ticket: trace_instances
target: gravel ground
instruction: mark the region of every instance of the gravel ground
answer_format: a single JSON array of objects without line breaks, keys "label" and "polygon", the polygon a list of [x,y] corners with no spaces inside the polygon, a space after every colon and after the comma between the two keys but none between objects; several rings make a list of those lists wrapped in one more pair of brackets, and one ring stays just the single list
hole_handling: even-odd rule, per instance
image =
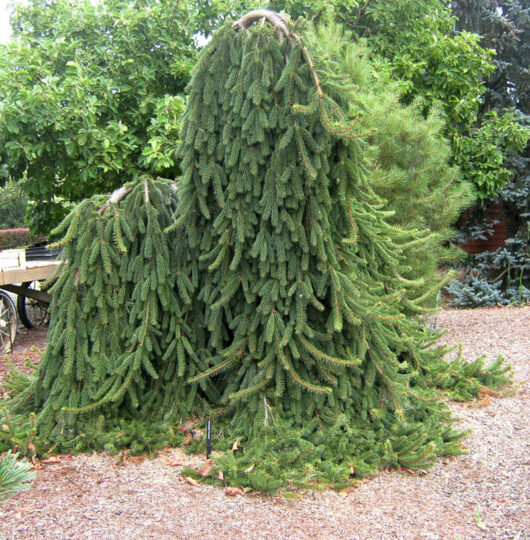
[{"label": "gravel ground", "polygon": [[450,343],[462,342],[469,359],[484,353],[492,360],[501,352],[512,362],[520,388],[515,395],[486,403],[450,404],[463,427],[474,431],[465,442],[470,454],[441,461],[427,473],[385,472],[362,481],[348,492],[337,493],[330,491],[304,493],[300,500],[288,502],[281,497],[250,494],[228,497],[222,489],[206,486],[195,487],[185,482],[176,463],[202,465],[202,457],[187,457],[172,449],[154,459],[130,458],[120,463],[116,457],[99,454],[59,457],[53,463],[42,463],[32,490],[17,495],[0,506],[0,535],[10,539],[59,538],[140,539],[149,538],[172,539],[262,538],[281,539],[377,539],[381,538],[430,539],[489,539],[530,538],[530,516],[527,491],[530,484],[530,432],[527,413],[530,407],[528,383],[530,372],[530,307],[454,311],[446,310],[437,317],[437,325],[450,330],[444,339]]}]

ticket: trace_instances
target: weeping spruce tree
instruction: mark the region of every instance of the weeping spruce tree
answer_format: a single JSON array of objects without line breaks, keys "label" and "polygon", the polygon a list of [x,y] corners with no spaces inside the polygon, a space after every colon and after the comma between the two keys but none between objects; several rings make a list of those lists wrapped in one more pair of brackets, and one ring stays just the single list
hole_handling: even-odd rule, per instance
[{"label": "weeping spruce tree", "polygon": [[32,440],[44,450],[52,441],[62,450],[133,447],[136,451],[179,440],[179,424],[190,418],[213,418],[214,448],[227,451],[215,458],[227,481],[269,491],[284,485],[346,485],[353,478],[386,466],[425,467],[439,455],[460,453],[459,434],[452,429],[450,414],[438,395],[438,387],[468,393],[503,380],[506,369],[498,362],[485,371],[481,361],[444,363],[446,348],[435,345],[439,335],[430,333],[419,316],[430,312],[440,285],[433,268],[415,277],[413,252],[421,245],[441,246],[441,240],[427,228],[404,226],[394,219],[369,182],[372,131],[361,130],[365,105],[356,98],[356,86],[341,62],[317,51],[315,32],[291,27],[281,15],[258,10],[219,30],[202,53],[191,82],[181,137],[182,178],[176,183],[148,178],[124,186],[105,202],[99,195],[79,205],[61,225],[65,263],[56,278],[48,347],[36,376],[30,380],[12,372],[9,381],[14,393],[7,410],[11,441],[19,442],[31,431]]}]

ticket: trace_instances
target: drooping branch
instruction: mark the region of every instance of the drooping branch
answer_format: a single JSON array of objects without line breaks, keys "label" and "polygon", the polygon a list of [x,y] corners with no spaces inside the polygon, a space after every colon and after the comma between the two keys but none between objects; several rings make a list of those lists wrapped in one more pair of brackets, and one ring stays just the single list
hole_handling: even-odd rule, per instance
[{"label": "drooping branch", "polygon": [[311,57],[307,49],[298,35],[290,31],[287,19],[282,15],[276,12],[269,10],[260,9],[251,11],[242,17],[237,21],[233,23],[232,28],[248,29],[253,24],[261,20],[267,20],[273,27],[277,29],[280,41],[284,36],[291,40],[291,44],[295,39],[300,45],[302,51],[312,73],[317,93],[320,99],[324,96],[318,75],[316,71]]},{"label": "drooping branch", "polygon": [[[100,214],[103,214],[111,205],[115,205],[119,203],[132,191],[133,187],[129,186],[122,186],[112,192],[107,201],[96,211]],[[170,187],[176,194],[178,191],[178,186],[177,182],[171,182]],[[146,192],[145,199],[146,203],[148,201],[147,184],[145,184],[145,188]]]},{"label": "drooping branch", "polygon": [[285,34],[285,37],[289,37],[290,33],[287,21],[285,17],[271,10],[260,9],[251,11],[246,14],[233,24],[232,28],[248,29],[251,25],[260,20],[265,19],[281,33]]},{"label": "drooping branch", "polygon": [[[280,41],[285,37],[289,39],[292,45],[296,40],[299,45],[311,72],[316,90],[320,103],[320,108],[322,120],[330,129],[341,135],[348,134],[353,128],[357,122],[345,127],[333,126],[326,116],[324,109],[324,102],[326,98],[321,85],[320,79],[311,56],[301,37],[295,33],[290,31],[287,19],[282,15],[274,11],[261,9],[249,12],[233,24],[232,28],[236,29],[239,28],[247,30],[253,24],[257,22],[266,20],[277,30]],[[350,135],[349,138],[365,137],[369,132],[358,135]],[[286,63],[288,59],[286,55]]]},{"label": "drooping branch", "polygon": [[132,191],[132,187],[128,186],[123,186],[113,191],[109,198],[104,204],[98,211],[99,214],[103,214],[112,204],[117,204],[121,201]]}]

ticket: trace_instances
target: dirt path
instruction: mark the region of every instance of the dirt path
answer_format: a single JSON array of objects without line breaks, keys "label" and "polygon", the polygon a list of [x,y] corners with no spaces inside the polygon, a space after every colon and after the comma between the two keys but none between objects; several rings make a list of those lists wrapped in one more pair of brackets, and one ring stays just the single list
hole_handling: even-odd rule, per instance
[{"label": "dirt path", "polygon": [[465,442],[469,449],[468,455],[441,461],[426,474],[410,474],[406,472],[386,472],[362,481],[348,493],[325,492],[304,494],[300,501],[288,502],[279,497],[255,495],[227,497],[221,489],[206,486],[194,487],[184,482],[177,467],[168,465],[173,455],[163,455],[151,460],[118,462],[116,457],[98,454],[63,457],[56,463],[43,464],[31,491],[20,494],[0,506],[0,535],[10,539],[59,538],[138,539],[151,538],[216,539],[220,538],[359,539],[401,538],[501,539],[530,537],[530,509],[527,490],[530,485],[530,430],[528,421],[530,364],[530,307],[443,312],[438,318],[438,326],[451,329],[445,340],[452,343],[463,341],[468,359],[486,352],[491,360],[503,352],[514,365],[521,388],[514,396],[494,400],[486,406],[452,404],[463,428],[473,428],[473,433]]}]

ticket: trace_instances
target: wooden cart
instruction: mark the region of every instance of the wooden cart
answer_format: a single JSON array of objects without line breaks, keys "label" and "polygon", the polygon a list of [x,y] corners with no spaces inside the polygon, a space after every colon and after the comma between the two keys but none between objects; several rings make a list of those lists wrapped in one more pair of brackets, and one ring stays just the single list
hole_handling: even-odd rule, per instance
[{"label": "wooden cart", "polygon": [[[60,262],[55,259],[55,254],[47,252],[44,248],[30,248],[26,249],[8,249],[0,252],[0,352],[10,351],[16,336],[18,319],[28,328],[44,325],[48,322],[48,308],[51,298],[47,292],[40,289],[40,282],[50,277],[55,271]],[[16,305],[11,295],[7,293],[15,293],[17,297]]]}]

